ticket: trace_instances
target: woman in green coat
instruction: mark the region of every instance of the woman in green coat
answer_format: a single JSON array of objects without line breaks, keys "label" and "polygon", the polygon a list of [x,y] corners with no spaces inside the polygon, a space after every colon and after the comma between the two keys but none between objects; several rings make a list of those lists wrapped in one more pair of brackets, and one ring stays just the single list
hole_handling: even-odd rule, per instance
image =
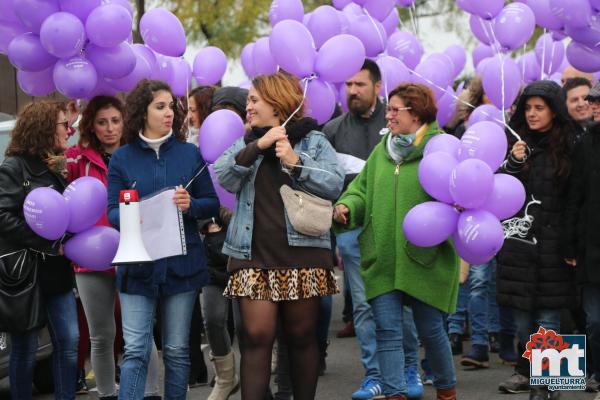
[{"label": "woman in green coat", "polygon": [[447,241],[435,247],[421,248],[408,243],[401,227],[404,217],[412,207],[431,199],[420,185],[418,178],[418,168],[427,140],[441,133],[435,121],[437,111],[432,91],[424,85],[408,83],[400,85],[390,93],[386,115],[388,132],[374,149],[362,171],[349,186],[336,205],[334,220],[346,230],[364,226],[359,238],[362,272],[367,298],[370,303],[376,323],[377,352],[386,399],[406,399],[407,387],[404,372],[404,355],[402,341],[402,307],[407,304],[413,308],[416,327],[427,351],[429,361],[435,376],[434,382],[439,400],[456,399],[454,386],[456,381],[450,344],[444,328],[444,315],[455,310],[459,280],[458,259],[451,243]]}]

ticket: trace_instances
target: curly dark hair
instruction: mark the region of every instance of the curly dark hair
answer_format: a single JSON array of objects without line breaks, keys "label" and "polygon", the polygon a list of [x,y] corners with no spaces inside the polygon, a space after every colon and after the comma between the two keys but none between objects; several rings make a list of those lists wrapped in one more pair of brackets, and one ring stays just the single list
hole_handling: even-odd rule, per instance
[{"label": "curly dark hair", "polygon": [[200,86],[195,88],[189,93],[189,97],[193,97],[196,105],[196,111],[199,116],[199,124],[202,125],[202,123],[211,112],[212,102],[212,98],[216,88],[215,86]]},{"label": "curly dark hair", "polygon": [[28,155],[44,159],[50,154],[54,152],[55,144],[55,138],[58,120],[59,111],[66,112],[66,107],[63,102],[51,101],[36,101],[25,106],[18,117],[16,123],[15,127],[12,131],[10,141],[5,152],[6,156]]},{"label": "curly dark hair", "polygon": [[186,140],[185,134],[181,129],[184,119],[183,110],[179,108],[177,100],[168,84],[162,81],[142,79],[128,95],[126,99],[123,139],[125,143],[133,143],[138,137],[140,132],[145,126],[145,119],[148,107],[152,102],[154,98],[154,94],[159,91],[166,91],[170,93],[175,104],[174,110],[173,133],[178,140],[185,142]]},{"label": "curly dark hair", "polygon": [[[97,113],[101,110],[112,107],[119,111],[122,117],[124,114],[124,110],[123,103],[117,98],[110,96],[96,96],[88,103],[83,112],[79,125],[80,136],[79,143],[80,146],[89,146],[99,153],[103,152],[102,144],[93,130],[94,123]],[[121,142],[123,142],[123,138],[121,138]]]}]

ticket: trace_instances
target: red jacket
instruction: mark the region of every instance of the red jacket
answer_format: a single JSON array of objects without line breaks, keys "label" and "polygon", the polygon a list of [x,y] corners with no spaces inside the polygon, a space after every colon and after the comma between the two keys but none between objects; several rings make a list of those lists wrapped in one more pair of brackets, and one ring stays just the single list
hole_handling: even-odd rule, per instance
[{"label": "red jacket", "polygon": [[[80,177],[85,176],[90,176],[99,179],[107,187],[107,182],[108,168],[104,162],[102,156],[95,150],[89,147],[80,147],[80,145],[76,145],[67,149],[65,152],[67,159],[68,181],[71,182]],[[105,211],[104,215],[99,220],[96,225],[101,226],[111,226],[109,222]],[[75,272],[93,272],[81,266],[73,264]],[[114,272],[114,268],[107,271]]]}]

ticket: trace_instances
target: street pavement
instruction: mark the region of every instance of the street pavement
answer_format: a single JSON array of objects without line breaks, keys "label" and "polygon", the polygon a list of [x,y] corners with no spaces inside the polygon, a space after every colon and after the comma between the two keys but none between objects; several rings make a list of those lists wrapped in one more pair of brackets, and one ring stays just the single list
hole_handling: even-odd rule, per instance
[{"label": "street pavement", "polygon": [[[344,326],[341,320],[341,311],[343,307],[343,297],[337,294],[334,298],[334,306],[330,330],[330,343],[327,360],[327,371],[319,380],[316,399],[323,400],[350,400],[352,392],[358,388],[363,376],[363,371],[360,361],[359,350],[356,338],[348,338],[340,339],[336,338],[335,333]],[[528,400],[528,394],[509,395],[498,392],[498,384],[511,375],[512,371],[511,367],[500,364],[497,355],[491,355],[490,369],[482,370],[468,370],[459,365],[459,357],[455,356],[458,400]],[[563,392],[561,399],[566,400],[600,400],[595,394],[580,392]],[[210,393],[211,387],[198,387],[189,390],[188,399],[199,400],[205,400]],[[0,383],[0,399],[9,399],[8,390],[8,384],[5,380]],[[430,386],[426,386],[423,400],[435,399],[435,390]],[[95,391],[85,395],[78,395],[76,400],[87,400],[98,399]],[[51,395],[34,395],[35,400],[50,400],[55,398]],[[232,400],[242,399],[239,392],[229,398]],[[465,342],[465,352],[469,350],[469,343]],[[209,364],[207,351],[205,351],[206,359]],[[93,381],[89,382],[93,387]]]}]

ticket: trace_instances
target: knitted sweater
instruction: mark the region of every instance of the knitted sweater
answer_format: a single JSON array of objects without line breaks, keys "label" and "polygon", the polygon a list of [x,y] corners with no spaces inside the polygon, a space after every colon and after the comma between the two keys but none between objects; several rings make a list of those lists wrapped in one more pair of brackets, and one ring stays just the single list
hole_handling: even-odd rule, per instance
[{"label": "knitted sweater", "polygon": [[342,229],[352,229],[363,226],[363,230],[359,237],[361,257],[362,276],[364,280],[367,299],[372,299],[380,295],[396,290],[401,291],[444,312],[450,313],[455,310],[459,283],[459,267],[458,258],[449,239],[436,247],[423,248],[408,243],[403,232],[402,224],[405,216],[412,207],[431,199],[420,185],[418,178],[418,167],[427,141],[440,132],[436,123],[432,123],[415,150],[398,165],[393,162],[386,149],[387,134],[370,155],[364,168],[340,198],[337,204],[345,204],[349,209],[349,224]]}]

